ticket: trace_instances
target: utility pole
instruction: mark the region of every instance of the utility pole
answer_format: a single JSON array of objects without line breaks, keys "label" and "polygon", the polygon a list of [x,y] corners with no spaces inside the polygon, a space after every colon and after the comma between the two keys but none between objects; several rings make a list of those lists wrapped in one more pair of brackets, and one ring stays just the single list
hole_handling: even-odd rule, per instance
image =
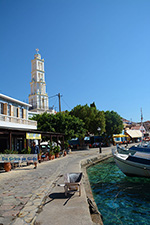
[{"label": "utility pole", "polygon": [[50,97],[51,98],[58,96],[59,104],[59,112],[61,112],[61,99],[59,99],[63,96],[59,94],[61,93],[59,93],[55,95]]},{"label": "utility pole", "polygon": [[60,93],[58,93],[59,103],[59,112],[61,112],[61,103],[60,98],[60,96],[61,98]]}]

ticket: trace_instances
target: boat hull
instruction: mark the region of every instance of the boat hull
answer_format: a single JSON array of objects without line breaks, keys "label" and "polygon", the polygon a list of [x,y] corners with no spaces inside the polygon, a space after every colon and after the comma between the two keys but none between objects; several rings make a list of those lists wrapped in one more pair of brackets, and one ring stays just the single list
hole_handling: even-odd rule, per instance
[{"label": "boat hull", "polygon": [[130,176],[146,177],[150,177],[150,165],[140,164],[135,162],[129,161],[125,158],[126,157],[122,158],[118,156],[116,155],[118,154],[114,154],[114,158],[115,162],[120,169],[125,175]]}]

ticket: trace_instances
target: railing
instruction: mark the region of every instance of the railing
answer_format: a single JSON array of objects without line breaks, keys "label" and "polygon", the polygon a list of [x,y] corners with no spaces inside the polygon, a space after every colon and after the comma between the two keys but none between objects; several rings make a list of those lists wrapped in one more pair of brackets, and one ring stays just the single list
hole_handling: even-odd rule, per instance
[{"label": "railing", "polygon": [[0,121],[13,123],[22,124],[34,126],[37,126],[37,122],[38,121],[28,120],[21,118],[11,116],[3,115],[5,114],[0,114]]}]

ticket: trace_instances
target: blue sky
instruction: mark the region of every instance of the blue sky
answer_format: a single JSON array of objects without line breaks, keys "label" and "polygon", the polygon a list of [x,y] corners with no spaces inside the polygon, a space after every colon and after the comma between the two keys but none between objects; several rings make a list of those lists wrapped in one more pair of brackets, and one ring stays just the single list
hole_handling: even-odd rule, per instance
[{"label": "blue sky", "polygon": [[[45,71],[47,88],[47,92],[49,97],[59,93],[63,95],[61,99],[62,110],[70,110],[79,104],[84,105],[94,102],[99,110],[115,110],[121,117],[134,121],[140,121],[140,111],[142,106],[144,120],[150,120],[150,106],[149,102],[150,92],[150,0],[41,0],[0,0],[0,55],[1,73],[0,92],[7,95],[22,101],[28,102],[28,96],[30,93],[31,69],[31,61],[36,53],[35,49],[39,48],[39,52],[45,60]],[[50,98],[50,106],[54,105],[58,109],[58,98]]]}]

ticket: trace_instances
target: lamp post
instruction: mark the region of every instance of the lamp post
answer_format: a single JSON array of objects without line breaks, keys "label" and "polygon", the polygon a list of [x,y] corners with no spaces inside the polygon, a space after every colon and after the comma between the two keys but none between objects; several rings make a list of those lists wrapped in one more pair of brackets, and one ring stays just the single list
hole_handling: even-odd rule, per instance
[{"label": "lamp post", "polygon": [[[103,152],[101,150],[101,140],[99,140],[99,153]],[[100,137],[101,128],[99,127],[98,126],[97,130],[99,134]]]}]

